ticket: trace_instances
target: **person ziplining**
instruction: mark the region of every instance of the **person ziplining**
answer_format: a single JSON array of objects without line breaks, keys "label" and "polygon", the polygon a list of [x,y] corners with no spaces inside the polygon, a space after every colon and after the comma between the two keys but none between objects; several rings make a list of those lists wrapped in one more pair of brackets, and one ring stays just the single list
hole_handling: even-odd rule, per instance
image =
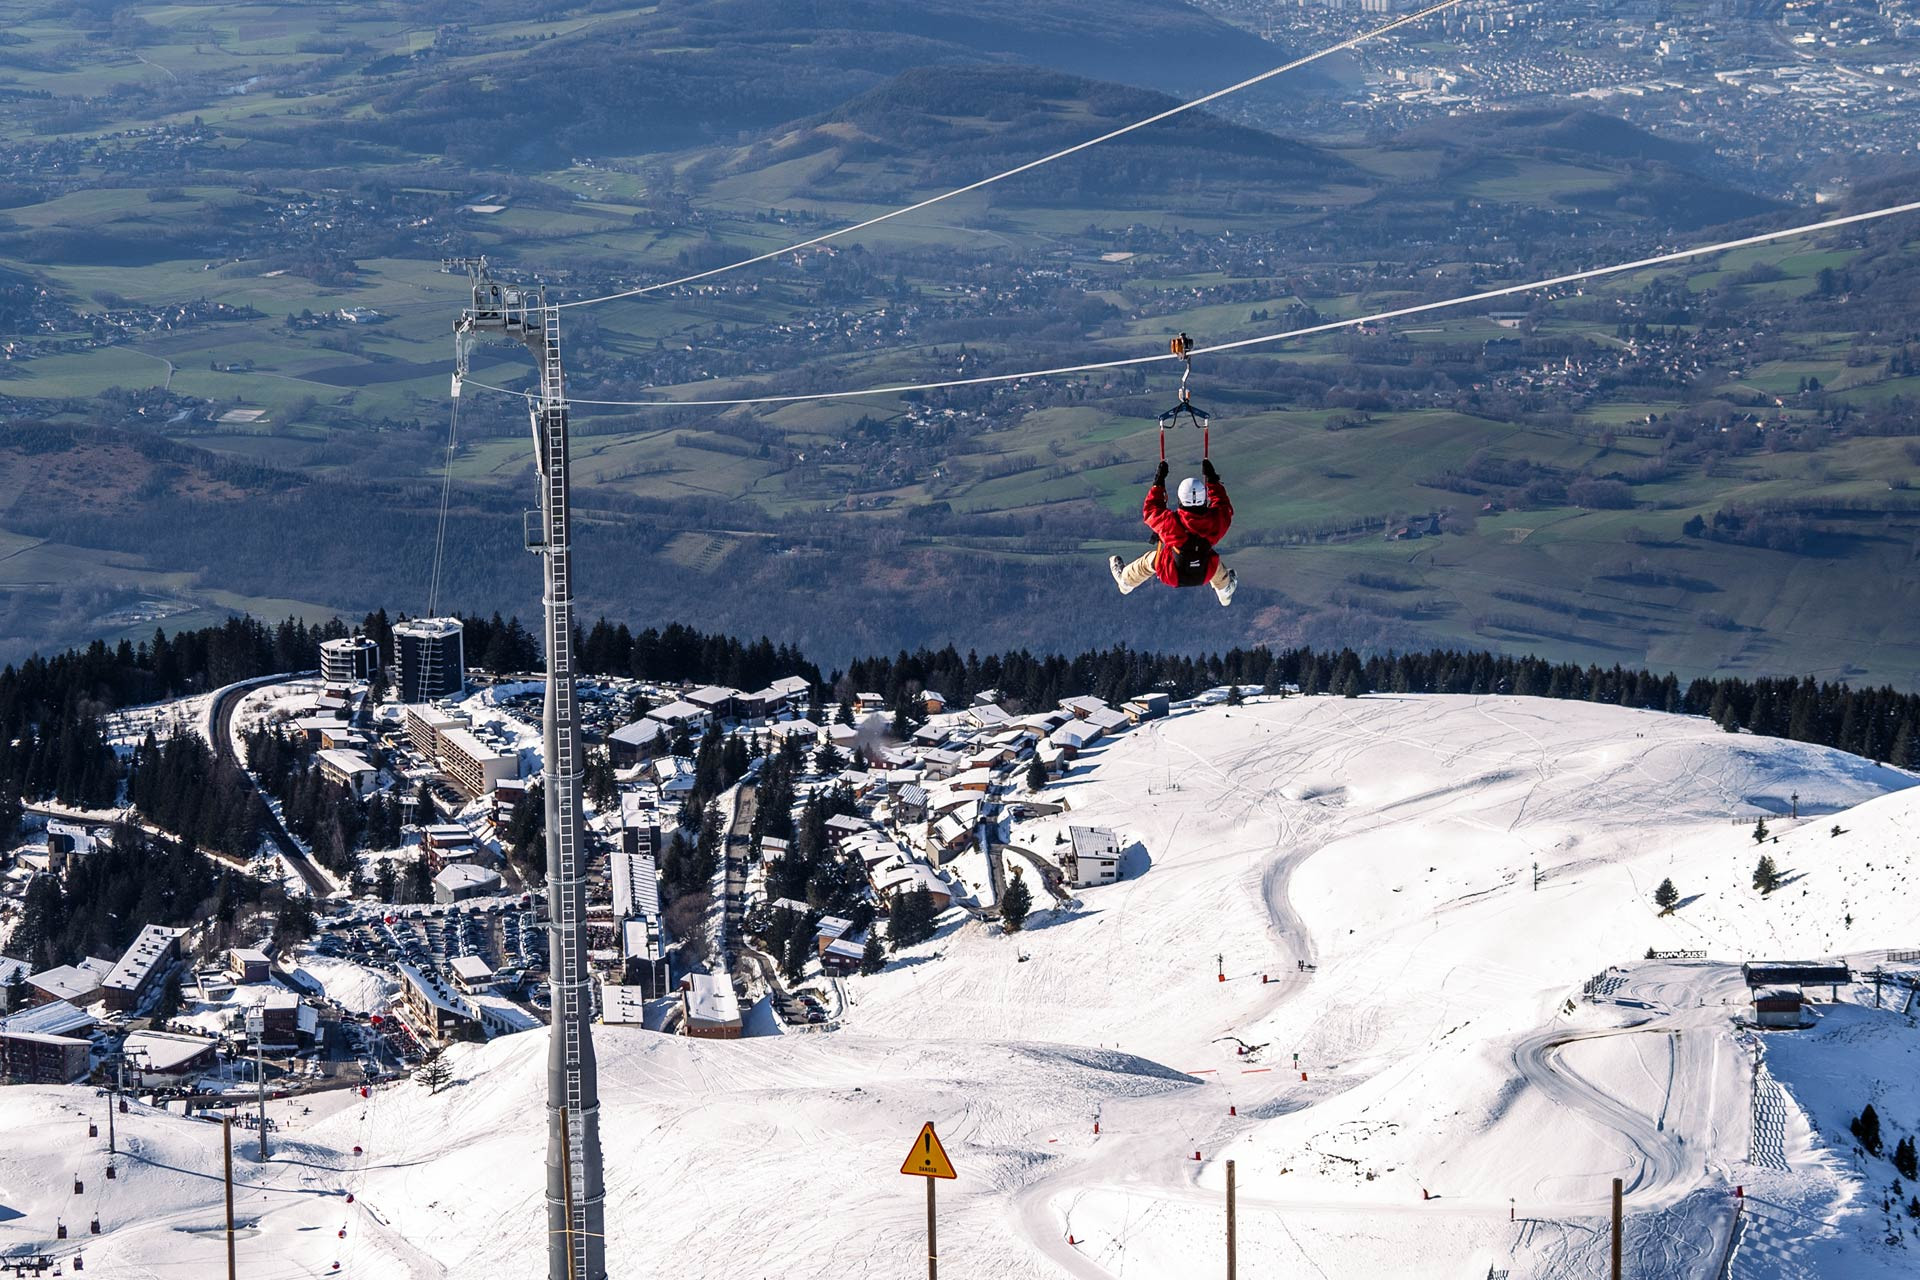
[{"label": "person ziplining", "polygon": [[[1237,587],[1237,572],[1223,564],[1215,546],[1231,527],[1233,511],[1229,496],[1210,458],[1210,416],[1192,403],[1190,387],[1192,340],[1183,332],[1170,341],[1170,351],[1184,361],[1178,404],[1160,415],[1160,462],[1143,504],[1143,521],[1158,539],[1155,547],[1129,564],[1118,555],[1110,557],[1110,570],[1122,594],[1128,594],[1155,576],[1171,588],[1211,586],[1222,607],[1230,604]],[[1202,478],[1188,477],[1177,487],[1178,506],[1167,505],[1166,430],[1183,422],[1202,431]]]}]

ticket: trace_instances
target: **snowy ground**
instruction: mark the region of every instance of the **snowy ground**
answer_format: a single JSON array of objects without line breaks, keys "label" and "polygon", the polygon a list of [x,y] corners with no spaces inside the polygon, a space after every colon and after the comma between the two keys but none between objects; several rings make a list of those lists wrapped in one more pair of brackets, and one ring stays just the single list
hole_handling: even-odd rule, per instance
[{"label": "snowy ground", "polygon": [[[1825,1004],[1815,1031],[1758,1035],[1734,1027],[1745,1001],[1736,962],[1920,948],[1915,869],[1920,800],[1910,777],[1816,747],[1721,733],[1705,722],[1559,701],[1388,697],[1267,701],[1181,713],[1103,744],[1049,791],[1070,813],[1017,826],[1012,843],[1044,853],[1067,822],[1112,826],[1130,849],[1125,880],[1035,916],[1019,939],[957,921],[876,978],[851,980],[850,1032],[713,1043],[600,1027],[613,1273],[783,1277],[914,1274],[922,1255],[923,1188],[895,1171],[921,1121],[935,1120],[962,1176],[940,1188],[942,1274],[953,1277],[1218,1275],[1225,1159],[1236,1161],[1243,1274],[1357,1277],[1599,1274],[1608,1180],[1627,1180],[1630,1272],[1638,1276],[1712,1276],[1731,1247],[1736,1277],[1908,1275],[1878,1204],[1891,1167],[1854,1156],[1845,1120],[1876,1098],[1889,1143],[1920,1125],[1914,1070],[1920,1037],[1901,1014]],[[288,1152],[262,1169],[244,1160],[247,1274],[392,1278],[540,1272],[543,1038],[523,1036],[456,1052],[463,1083],[434,1099],[410,1083],[365,1101],[345,1094],[289,1119]],[[110,1234],[87,1246],[128,1276],[214,1275],[221,1242],[180,1229],[218,1216],[217,1128],[140,1115],[129,1123],[149,1160],[108,1185]],[[60,1170],[98,1160],[59,1116],[83,1091],[13,1089],[0,1098],[0,1186],[0,1251],[50,1239],[52,1217],[81,1211]],[[1768,817],[1786,886],[1766,899],[1751,890],[1754,815],[1785,815],[1797,793],[1802,820]],[[1651,890],[1670,875],[1684,898],[1672,917],[1657,916]],[[1641,961],[1647,949],[1707,951],[1705,961]],[[1736,1238],[1732,1186],[1754,1192]],[[1592,976],[1607,977],[1603,999],[1579,998]]]}]

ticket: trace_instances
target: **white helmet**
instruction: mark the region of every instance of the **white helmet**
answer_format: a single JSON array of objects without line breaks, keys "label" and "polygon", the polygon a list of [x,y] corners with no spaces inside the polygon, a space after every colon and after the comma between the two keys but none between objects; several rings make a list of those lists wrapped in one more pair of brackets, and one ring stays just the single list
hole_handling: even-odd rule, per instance
[{"label": "white helmet", "polygon": [[1183,507],[1194,508],[1209,506],[1209,498],[1205,484],[1200,478],[1189,477],[1181,481],[1178,490],[1178,501]]}]

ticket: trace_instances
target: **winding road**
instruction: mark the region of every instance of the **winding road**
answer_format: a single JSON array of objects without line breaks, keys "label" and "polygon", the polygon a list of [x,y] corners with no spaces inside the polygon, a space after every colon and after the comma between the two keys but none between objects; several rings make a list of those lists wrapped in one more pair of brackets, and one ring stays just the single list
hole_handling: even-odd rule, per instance
[{"label": "winding road", "polygon": [[253,795],[258,808],[262,828],[286,862],[293,868],[316,900],[325,900],[335,891],[333,886],[291,836],[260,791],[257,782],[238,759],[232,745],[232,721],[243,695],[254,688],[314,674],[308,672],[271,675],[228,686],[215,695],[208,712],[213,748],[218,759],[238,772]]}]

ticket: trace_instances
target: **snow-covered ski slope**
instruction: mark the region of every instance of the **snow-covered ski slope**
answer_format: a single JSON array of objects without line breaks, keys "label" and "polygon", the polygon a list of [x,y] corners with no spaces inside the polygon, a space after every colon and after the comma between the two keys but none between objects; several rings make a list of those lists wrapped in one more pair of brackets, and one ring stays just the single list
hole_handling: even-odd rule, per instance
[{"label": "snow-covered ski slope", "polygon": [[[914,1275],[923,1264],[923,1187],[895,1172],[922,1120],[934,1120],[962,1176],[939,1189],[944,1277],[1223,1275],[1223,1160],[1236,1160],[1242,1276],[1455,1277],[1601,1275],[1608,1180],[1627,1180],[1632,1275],[1710,1276],[1731,1249],[1736,1277],[1900,1275],[1899,1254],[1863,1240],[1864,1196],[1827,1138],[1881,1075],[1910,1074],[1915,1033],[1898,1016],[1848,1008],[1767,1054],[1788,1102],[1750,1158],[1754,1035],[1732,1029],[1746,995],[1733,962],[1920,948],[1920,797],[1909,776],[1822,748],[1722,733],[1707,722],[1555,700],[1386,696],[1292,699],[1183,710],[1093,748],[1048,792],[1071,812],[1014,826],[1012,844],[1045,853],[1068,823],[1113,827],[1129,849],[1125,879],[1053,911],[1043,890],[1029,932],[1010,938],[954,915],[936,938],[873,979],[851,979],[846,1033],[695,1043],[621,1027],[599,1027],[614,1274],[761,1277]],[[431,1099],[415,1084],[288,1114],[287,1151],[264,1169],[242,1159],[243,1273],[256,1276],[469,1277],[542,1274],[543,1037],[455,1051],[462,1083]],[[219,1274],[224,1244],[187,1230],[219,1216],[218,1127],[137,1113],[128,1120],[144,1159],[103,1185],[70,1090],[0,1090],[0,1206],[0,1251],[43,1240],[104,1185],[108,1234],[88,1243],[88,1273],[171,1279]],[[1767,899],[1752,891],[1752,818],[1766,812],[1785,886]],[[1731,1239],[1733,1184],[1760,1188],[1772,1204]],[[1907,1084],[1884,1094],[1903,1133],[1920,1124]],[[1672,917],[1657,916],[1652,889],[1670,875],[1683,899]],[[1706,951],[1708,961],[1643,962],[1648,949]],[[1581,1001],[1582,982],[1609,969],[1603,1001]],[[72,1195],[69,1173],[86,1169],[88,1197]]]}]

